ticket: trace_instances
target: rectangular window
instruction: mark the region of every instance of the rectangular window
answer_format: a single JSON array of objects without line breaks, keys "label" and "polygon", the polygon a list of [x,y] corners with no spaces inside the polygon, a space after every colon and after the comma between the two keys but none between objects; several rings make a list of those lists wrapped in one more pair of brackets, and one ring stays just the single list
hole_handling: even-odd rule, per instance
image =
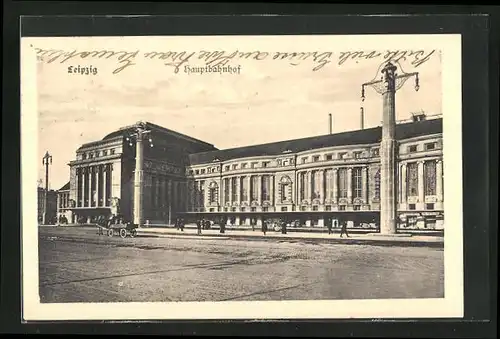
[{"label": "rectangular window", "polygon": [[263,207],[262,210],[264,212],[268,212],[268,207]]},{"label": "rectangular window", "polygon": [[417,146],[415,145],[410,146],[408,148],[408,152],[410,153],[417,152]]},{"label": "rectangular window", "polygon": [[305,164],[307,161],[307,157],[306,159],[305,157],[301,159],[302,164]]},{"label": "rectangular window", "polygon": [[195,174],[198,175],[199,174],[199,170],[195,170]]},{"label": "rectangular window", "polygon": [[283,165],[284,166],[288,166],[289,165],[289,161],[287,160],[283,160],[282,166]]},{"label": "rectangular window", "polygon": [[409,210],[415,210],[416,209],[416,205],[414,204],[409,204],[408,207]]},{"label": "rectangular window", "polygon": [[246,208],[245,207],[241,207],[241,211],[244,212],[246,211]]},{"label": "rectangular window", "polygon": [[332,210],[332,206],[331,205],[327,205],[326,207],[325,205],[325,210],[327,211],[331,211]]},{"label": "rectangular window", "polygon": [[356,198],[361,198],[362,196],[362,179],[361,168],[357,167],[359,168],[354,168],[352,172],[353,177],[354,193],[353,197]]},{"label": "rectangular window", "polygon": [[353,208],[355,211],[360,211],[361,210],[361,206],[359,205],[354,205]]},{"label": "rectangular window", "polygon": [[415,162],[411,163],[407,163],[407,196],[418,196],[418,164]]},{"label": "rectangular window", "polygon": [[232,167],[233,170],[236,170],[237,168],[237,164],[233,164]]},{"label": "rectangular window", "polygon": [[230,170],[230,166],[228,165],[225,166],[225,171],[229,171]]},{"label": "rectangular window", "polygon": [[248,199],[248,182],[247,177],[241,177],[240,180],[241,194],[241,198],[243,201],[247,201]]},{"label": "rectangular window", "polygon": [[339,159],[346,159],[347,157],[347,153],[345,152],[341,152],[343,153],[339,153],[338,156]]},{"label": "rectangular window", "polygon": [[236,207],[233,207],[232,210],[232,212],[236,212]]},{"label": "rectangular window", "polygon": [[110,152],[111,155],[115,154],[115,150],[113,149],[111,149]]},{"label": "rectangular window", "polygon": [[254,201],[258,200],[259,179],[257,176],[253,176],[251,182],[251,200]]},{"label": "rectangular window", "polygon": [[256,168],[257,167],[257,163],[255,162],[251,164],[251,168]]},{"label": "rectangular window", "polygon": [[338,170],[339,184],[339,194],[340,198],[347,198],[348,186],[348,181],[347,170],[348,169],[342,168]]},{"label": "rectangular window", "polygon": [[376,148],[372,150],[372,154],[374,157],[378,157],[379,155],[379,150],[380,149]]},{"label": "rectangular window", "polygon": [[205,174],[205,169],[201,169],[201,174]]},{"label": "rectangular window", "polygon": [[362,156],[362,152],[361,152],[357,151],[359,152],[354,152],[354,158],[356,159],[360,159]]},{"label": "rectangular window", "polygon": [[269,162],[263,162],[262,165],[263,168],[265,168],[269,167]]},{"label": "rectangular window", "polygon": [[214,212],[216,210],[214,208],[210,208],[209,210],[210,212]]},{"label": "rectangular window", "polygon": [[318,206],[314,205],[316,206],[313,206],[313,211],[318,211]]},{"label": "rectangular window", "polygon": [[284,212],[288,211],[287,210],[287,207],[281,207],[281,211]]},{"label": "rectangular window", "polygon": [[237,192],[238,194],[237,187],[237,179],[238,178],[235,177],[231,178],[231,200],[233,201],[237,201]]},{"label": "rectangular window", "polygon": [[313,162],[319,162],[320,158],[319,156],[313,156]]},{"label": "rectangular window", "polygon": [[306,211],[306,206],[301,206],[301,211]]},{"label": "rectangular window", "polygon": [[262,200],[267,201],[271,200],[270,199],[270,176],[267,175],[262,177]]},{"label": "rectangular window", "polygon": [[426,205],[426,209],[429,210],[434,210],[434,204],[432,203],[427,203]]},{"label": "rectangular window", "polygon": [[306,180],[306,173],[303,172],[299,174],[300,182],[300,199],[301,201],[305,199],[306,185],[307,185]]},{"label": "rectangular window", "polygon": [[434,161],[426,161],[424,164],[424,175],[425,195],[427,196],[431,196],[436,195],[436,162]]},{"label": "rectangular window", "polygon": [[229,192],[230,185],[230,181],[227,177],[225,180],[224,178],[224,198],[225,202],[228,202],[230,197]]},{"label": "rectangular window", "polygon": [[344,205],[339,205],[339,210],[344,211],[346,210],[346,206]]},{"label": "rectangular window", "polygon": [[107,152],[108,154],[107,150],[104,150],[103,152],[103,156],[107,156]]},{"label": "rectangular window", "polygon": [[244,163],[241,165],[243,169],[247,168],[247,163]]},{"label": "rectangular window", "polygon": [[425,145],[425,149],[428,150],[434,150],[436,148],[436,144],[434,143],[428,143]]},{"label": "rectangular window", "polygon": [[330,154],[328,155],[326,155],[326,160],[332,160],[333,158],[334,157]]},{"label": "rectangular window", "polygon": [[251,212],[256,212],[256,207],[252,207],[251,210]]}]

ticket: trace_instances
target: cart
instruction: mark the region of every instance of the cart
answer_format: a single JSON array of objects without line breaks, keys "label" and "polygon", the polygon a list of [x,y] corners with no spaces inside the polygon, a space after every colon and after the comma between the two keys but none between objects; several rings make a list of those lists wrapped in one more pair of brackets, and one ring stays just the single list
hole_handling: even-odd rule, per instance
[{"label": "cart", "polygon": [[114,222],[111,219],[108,223],[104,224],[101,223],[97,224],[98,230],[98,235],[106,235],[112,237],[118,234],[121,238],[125,238],[128,236],[134,238],[137,234],[137,230],[135,230],[139,227],[135,224],[128,222],[118,221],[120,222]]}]

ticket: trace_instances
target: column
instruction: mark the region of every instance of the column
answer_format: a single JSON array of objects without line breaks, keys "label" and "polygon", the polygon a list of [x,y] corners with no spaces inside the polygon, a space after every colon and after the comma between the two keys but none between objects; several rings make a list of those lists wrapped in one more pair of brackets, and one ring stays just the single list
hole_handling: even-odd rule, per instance
[{"label": "column", "polygon": [[436,164],[436,193],[438,202],[442,202],[444,200],[443,193],[443,166],[442,161],[443,160],[439,159]]},{"label": "column", "polygon": [[167,195],[168,213],[168,224],[171,225],[172,223],[172,181],[169,177],[169,179],[167,179],[167,192],[166,197]]},{"label": "column", "polygon": [[88,205],[86,206],[91,207],[92,205],[92,176],[93,168],[94,167],[90,166],[88,168],[88,179],[87,183],[88,199]]},{"label": "column", "polygon": [[319,172],[320,174],[319,179],[319,183],[320,191],[319,189],[321,203],[324,204],[325,198],[325,182],[324,178],[325,176],[325,172],[322,168]]},{"label": "column", "polygon": [[226,181],[224,177],[222,177],[220,183],[220,190],[219,194],[220,204],[221,207],[224,207],[225,203],[225,181]]},{"label": "column", "polygon": [[106,163],[103,168],[103,206],[108,206],[108,182],[109,178],[108,173],[108,166]]},{"label": "column", "polygon": [[312,177],[313,174],[312,171],[307,171],[307,185],[308,189],[307,196],[310,202],[311,203],[312,203],[313,195],[313,190],[314,190],[312,186],[313,182]]},{"label": "column", "polygon": [[96,176],[95,174],[96,180],[96,207],[102,206],[101,205],[99,200],[100,192],[101,194],[100,189],[101,182],[100,177],[101,169],[101,165],[97,165],[99,166],[96,166]]},{"label": "column", "polygon": [[252,190],[251,183],[252,177],[253,176],[249,175],[247,181],[248,179],[247,192],[247,200],[249,207],[251,203]]},{"label": "column", "polygon": [[368,167],[363,167],[362,172],[362,193],[363,199],[365,204],[368,204]]},{"label": "column", "polygon": [[134,184],[134,208],[133,212],[134,218],[134,223],[140,227],[142,224],[142,217],[143,187],[143,143],[142,136],[139,131],[136,141],[136,157],[135,161]]},{"label": "column", "polygon": [[401,202],[402,204],[406,204],[407,202],[407,177],[406,179],[407,172],[407,167],[406,163],[403,163],[401,166]]},{"label": "column", "polygon": [[418,200],[420,204],[420,208],[423,209],[423,205],[425,201],[424,182],[424,162],[419,160],[418,165]]},{"label": "column", "polygon": [[229,191],[228,196],[231,207],[233,203],[232,199],[233,187],[232,189],[233,178],[235,177],[231,177],[228,179],[228,183],[229,187],[228,186]]},{"label": "column", "polygon": [[352,167],[349,167],[347,170],[347,194],[348,204],[352,204]]},{"label": "column", "polygon": [[397,233],[396,201],[395,196],[396,185],[395,181],[396,151],[396,141],[395,137],[396,123],[395,101],[396,85],[396,73],[397,67],[389,62],[382,70],[382,81],[384,93],[382,93],[383,109],[382,136],[380,146],[381,172],[380,192],[381,196],[380,217],[380,234],[393,234]]},{"label": "column", "polygon": [[274,206],[275,197],[274,182],[274,174],[270,174],[269,176],[269,180],[270,188],[269,187],[270,193],[270,202],[271,206]]},{"label": "column", "polygon": [[238,176],[236,178],[236,185],[237,195],[236,193],[237,199],[237,203],[239,207],[241,204],[242,187],[241,178],[242,177]]},{"label": "column", "polygon": [[333,203],[336,204],[337,204],[338,200],[338,169],[334,167],[332,176],[333,188]]},{"label": "column", "polygon": [[262,175],[258,175],[257,177],[258,177],[257,183],[258,187],[258,201],[260,207],[262,204]]},{"label": "column", "polygon": [[303,198],[301,195],[302,187],[301,189],[302,183],[300,182],[302,182],[301,178],[302,176],[302,172],[298,172],[297,174],[296,185],[297,188],[296,189],[297,202],[296,202],[299,206],[302,202]]}]

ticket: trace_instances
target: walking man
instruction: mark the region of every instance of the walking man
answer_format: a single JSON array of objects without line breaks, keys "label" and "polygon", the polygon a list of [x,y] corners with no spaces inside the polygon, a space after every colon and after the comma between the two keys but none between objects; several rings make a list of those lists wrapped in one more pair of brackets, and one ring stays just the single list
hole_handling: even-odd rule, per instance
[{"label": "walking man", "polygon": [[328,234],[331,234],[332,232],[332,221],[329,221],[327,224],[328,230]]},{"label": "walking man", "polygon": [[197,222],[197,234],[200,235],[201,235],[202,221],[203,220],[198,219]]},{"label": "walking man", "polygon": [[267,229],[267,222],[268,221],[264,220],[262,222],[262,228],[261,228],[264,235],[266,235]]},{"label": "walking man", "polygon": [[347,231],[347,223],[348,222],[344,221],[343,220],[341,228],[340,237],[343,237],[344,232],[348,238],[349,236],[349,235]]}]

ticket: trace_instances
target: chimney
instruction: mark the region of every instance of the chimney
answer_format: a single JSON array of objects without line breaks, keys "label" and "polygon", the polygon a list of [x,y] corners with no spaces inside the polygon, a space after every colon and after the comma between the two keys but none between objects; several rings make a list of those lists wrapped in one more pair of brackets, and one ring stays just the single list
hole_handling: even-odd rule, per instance
[{"label": "chimney", "polygon": [[364,109],[362,106],[360,109],[360,127],[363,131],[364,127]]},{"label": "chimney", "polygon": [[329,117],[329,134],[332,134],[332,115],[330,112]]}]

